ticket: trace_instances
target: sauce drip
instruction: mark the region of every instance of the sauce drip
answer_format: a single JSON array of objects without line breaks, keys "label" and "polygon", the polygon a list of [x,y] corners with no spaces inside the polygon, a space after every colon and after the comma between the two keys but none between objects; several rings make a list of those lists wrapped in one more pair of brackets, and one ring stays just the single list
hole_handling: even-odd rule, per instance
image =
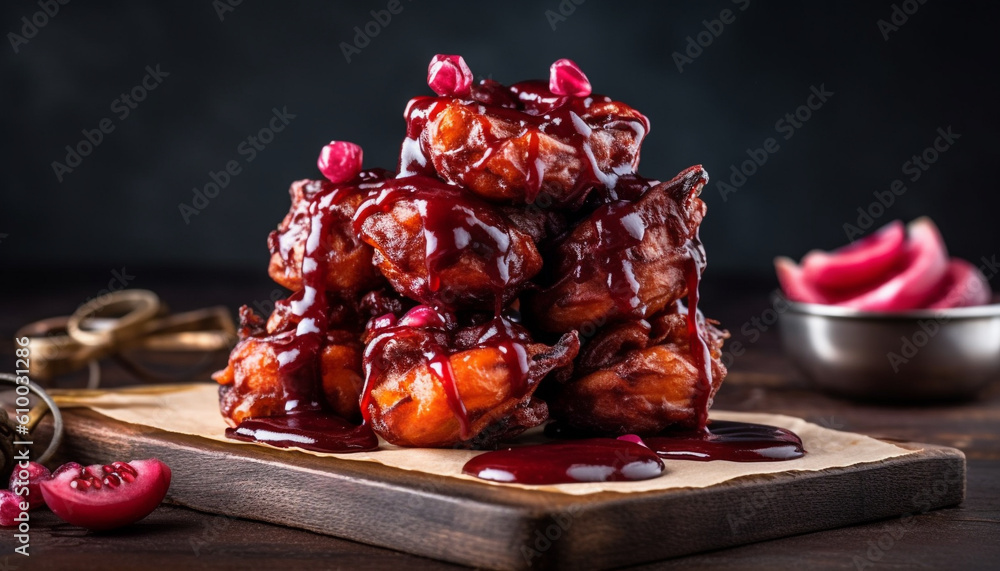
[{"label": "sauce drip", "polygon": [[[739,462],[784,461],[802,457],[805,453],[801,439],[795,433],[783,428],[758,424],[730,421],[713,420],[709,422],[706,429],[668,430],[658,435],[640,438],[634,435],[627,435],[619,438],[643,443],[664,459],[679,460],[710,461],[721,460]],[[569,440],[594,437],[594,434],[584,432],[567,425],[556,422],[545,426],[545,435],[552,438]]]},{"label": "sauce drip", "polygon": [[354,231],[360,235],[364,221],[374,214],[389,212],[397,202],[406,201],[412,203],[421,216],[426,247],[425,261],[427,274],[426,289],[440,306],[447,307],[437,294],[441,289],[440,272],[454,263],[468,250],[485,259],[484,267],[494,296],[496,313],[499,314],[506,293],[510,290],[512,277],[516,276],[516,254],[512,248],[511,228],[490,206],[460,191],[455,187],[427,177],[416,176],[389,181],[379,193],[359,206],[354,219]]},{"label": "sauce drip", "polygon": [[802,441],[796,434],[786,429],[772,426],[739,422],[714,420],[709,423],[706,432],[702,430],[644,438],[645,444],[663,458],[702,461],[723,460],[737,462],[758,462],[791,460],[802,457],[805,453]]},{"label": "sauce drip", "polygon": [[687,326],[691,356],[698,371],[699,382],[696,390],[694,407],[697,415],[696,419],[699,430],[703,432],[707,430],[708,412],[711,405],[711,395],[713,380],[710,351],[703,325],[698,319],[698,305],[700,298],[699,288],[701,276],[706,264],[705,252],[696,229],[694,237],[686,244],[690,254],[685,273],[688,291]]},{"label": "sauce drip", "polygon": [[320,412],[300,412],[283,416],[246,419],[235,428],[226,428],[226,436],[232,439],[251,442],[258,442],[281,448],[295,447],[316,452],[343,453],[377,450],[379,444],[377,436],[366,426],[356,426],[337,416]]},{"label": "sauce drip", "polygon": [[479,336],[475,343],[475,347],[493,347],[499,351],[511,376],[511,394],[518,399],[528,392],[529,386],[528,382],[530,365],[525,343],[531,342],[529,338],[515,330],[511,323],[506,317],[499,315],[480,327]]},{"label": "sauce drip", "polygon": [[418,329],[404,322],[397,325],[391,315],[379,319],[384,322],[376,331],[376,335],[369,340],[365,348],[363,362],[365,382],[360,403],[361,412],[365,423],[370,425],[372,421],[370,410],[373,389],[388,367],[384,366],[388,359],[386,346],[390,341],[395,341],[415,344],[426,364],[440,382],[445,394],[448,405],[459,424],[461,437],[466,438],[471,437],[468,413],[457,387],[449,358],[447,333],[443,316],[440,321],[423,325]]},{"label": "sauce drip", "polygon": [[647,229],[646,224],[636,209],[635,202],[617,201],[600,207],[588,220],[594,224],[597,235],[596,245],[585,254],[596,257],[597,264],[577,263],[571,277],[578,282],[585,282],[594,278],[594,273],[598,271],[603,273],[602,279],[608,286],[609,292],[618,309],[622,314],[640,317],[645,314],[647,308],[642,302],[640,295],[641,285],[634,271],[632,256],[632,249],[640,245]]},{"label": "sauce drip", "polygon": [[[391,315],[375,320],[374,336],[367,344],[364,355],[365,383],[361,400],[361,411],[367,425],[371,423],[370,407],[374,385],[386,370],[387,353],[386,346],[390,341],[403,341],[415,344],[427,366],[441,383],[448,405],[459,424],[461,438],[467,439],[472,437],[468,412],[459,392],[449,358],[455,344],[447,327],[453,320],[446,315],[427,306],[416,306],[397,323]],[[529,363],[523,339],[504,316],[499,316],[480,326],[475,339],[457,350],[493,347],[501,353],[511,375],[511,393],[516,397],[523,396],[528,391]]]},{"label": "sauce drip", "polygon": [[290,304],[291,313],[298,319],[294,335],[287,337],[287,342],[275,348],[284,397],[286,413],[322,410],[318,380],[318,355],[326,334],[328,303],[326,289],[328,253],[323,246],[325,236],[330,232],[331,206],[350,191],[333,185],[326,185],[311,198],[308,206],[309,232],[306,238],[301,270],[303,288],[300,296],[296,294]]},{"label": "sauce drip", "polygon": [[376,185],[385,176],[381,171],[362,172],[354,184],[337,185],[324,181],[316,184],[320,187],[309,197],[305,213],[309,221],[301,267],[302,289],[284,300],[296,329],[267,337],[278,360],[278,372],[284,406],[284,416],[248,418],[226,431],[226,437],[238,440],[258,442],[284,448],[295,447],[321,452],[356,452],[378,448],[378,439],[368,426],[355,426],[343,419],[326,411],[321,393],[319,363],[319,354],[326,337],[330,305],[326,290],[329,250],[325,244],[333,219],[332,207],[359,189]]},{"label": "sauce drip", "polygon": [[664,465],[658,456],[646,447],[636,443],[608,438],[589,439],[524,446],[484,453],[469,460],[463,467],[463,473],[490,481],[536,485],[582,482],[629,481],[650,479],[660,476],[664,470]]}]

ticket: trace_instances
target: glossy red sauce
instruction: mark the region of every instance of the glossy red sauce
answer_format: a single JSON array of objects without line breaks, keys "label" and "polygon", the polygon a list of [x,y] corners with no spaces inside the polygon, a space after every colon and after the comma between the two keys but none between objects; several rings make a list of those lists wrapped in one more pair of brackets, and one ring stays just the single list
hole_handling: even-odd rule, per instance
[{"label": "glossy red sauce", "polygon": [[245,419],[234,428],[227,429],[226,436],[233,439],[258,442],[279,447],[296,447],[321,452],[352,452],[375,449],[378,445],[377,436],[366,426],[355,426],[327,411],[321,395],[319,364],[319,354],[326,336],[330,306],[326,283],[329,252],[324,239],[331,232],[332,207],[350,194],[358,191],[358,187],[381,177],[380,173],[363,172],[352,184],[337,185],[322,181],[320,190],[310,197],[307,210],[309,225],[301,268],[303,289],[290,297],[287,301],[296,326],[295,331],[270,337],[279,364],[278,371],[282,388],[285,416],[266,417]]},{"label": "glossy red sauce", "polygon": [[234,428],[227,428],[226,436],[232,439],[266,444],[281,448],[295,447],[316,452],[343,453],[369,451],[377,449],[379,444],[377,436],[366,426],[356,426],[345,420],[334,415],[321,412],[301,412],[281,416],[246,419]]},{"label": "glossy red sauce", "polygon": [[[364,365],[366,381],[361,400],[361,410],[366,422],[371,423],[370,407],[374,382],[382,376],[387,368],[383,360],[387,343],[404,339],[416,344],[426,364],[440,382],[445,393],[448,405],[460,425],[460,436],[464,439],[472,437],[468,413],[457,387],[449,356],[455,351],[448,328],[451,317],[427,306],[418,306],[397,322],[389,315],[373,322],[374,337],[367,344],[364,356]],[[511,374],[511,393],[515,398],[524,395],[528,389],[529,364],[524,344],[526,340],[514,330],[507,318],[499,316],[480,326],[477,339],[466,349],[495,347],[502,354]]]},{"label": "glossy red sauce", "polygon": [[[447,304],[417,307],[397,322],[391,314],[373,321],[364,361],[366,383],[360,402],[365,425],[356,426],[325,411],[319,382],[318,357],[326,331],[329,306],[326,290],[328,251],[322,246],[331,224],[330,207],[360,187],[371,194],[354,215],[355,233],[370,215],[387,212],[400,201],[413,201],[422,218],[426,250],[427,289],[432,293],[441,290],[440,270],[454,263],[471,242],[490,261],[485,266],[495,294],[495,318],[482,325],[469,347],[492,347],[501,352],[512,374],[511,391],[514,396],[527,394],[530,365],[525,345],[530,341],[501,314],[505,290],[511,287],[513,257],[509,247],[509,225],[487,204],[438,179],[420,138],[427,124],[453,97],[418,97],[411,100],[405,113],[407,132],[400,154],[399,178],[391,179],[386,171],[366,171],[349,185],[324,183],[308,204],[309,229],[302,266],[303,290],[286,300],[298,323],[292,334],[274,336],[284,394],[285,416],[249,419],[226,431],[228,438],[324,452],[352,452],[377,449],[379,441],[369,427],[372,384],[387,368],[381,360],[386,342],[403,339],[414,342],[428,367],[440,381],[464,439],[471,438],[468,413],[457,387],[448,356],[455,351],[452,338],[455,318]],[[697,429],[687,432],[666,433],[641,440],[637,437],[578,439],[505,449],[475,456],[462,471],[487,480],[528,484],[639,480],[657,477],[665,471],[661,458],[704,461],[723,460],[742,462],[788,460],[803,456],[802,441],[792,432],[771,426],[707,420],[713,382],[709,346],[698,309],[700,280],[707,261],[697,231],[683,246],[687,251],[687,330],[690,349],[699,377],[696,393]],[[633,205],[654,182],[633,174],[600,172],[589,143],[591,129],[582,118],[594,103],[611,101],[600,94],[581,97],[553,95],[544,81],[521,82],[508,88],[488,80],[474,87],[469,103],[487,107],[490,114],[554,137],[573,147],[585,166],[574,188],[563,200],[570,202],[597,188],[605,203],[590,217],[597,227],[597,239],[589,251],[598,264],[579,264],[567,279],[587,280],[584,272],[602,271],[619,311],[627,315],[644,315],[639,279],[634,274],[630,252],[641,243],[647,228]],[[539,137],[533,133],[528,139],[527,164],[538,166],[525,173],[527,202],[533,202],[541,191],[544,175],[539,158]],[[703,187],[708,178],[698,166],[677,176],[684,188]],[[482,120],[488,157],[503,145]],[[640,141],[649,128],[647,119],[629,119]],[[466,175],[485,162],[485,158],[466,167]],[[680,237],[687,231],[679,226],[669,230]],[[567,437],[556,428],[545,432]]]},{"label": "glossy red sauce", "polygon": [[463,473],[483,479],[497,482],[539,485],[564,483],[643,480],[657,477],[663,473],[664,465],[656,454],[644,446],[627,441],[608,438],[593,438],[511,448],[485,453],[472,458],[463,468]]},{"label": "glossy red sauce", "polygon": [[714,420],[709,423],[706,431],[698,430],[682,433],[667,433],[657,436],[643,438],[644,443],[662,458],[669,459],[704,461],[722,460],[736,462],[762,462],[791,460],[802,457],[805,453],[802,441],[796,434],[786,429],[772,426],[739,422]]},{"label": "glossy red sauce", "polygon": [[[563,198],[563,202],[572,202],[594,187],[614,188],[619,174],[603,172],[599,169],[589,141],[592,129],[582,118],[595,103],[612,102],[609,97],[593,94],[584,97],[556,95],[549,90],[547,81],[533,80],[516,83],[508,87],[487,80],[473,87],[470,101],[446,97],[419,96],[410,101],[404,114],[407,124],[407,133],[401,151],[399,165],[400,176],[420,175],[435,176],[434,168],[420,138],[426,127],[451,101],[458,101],[470,105],[482,105],[487,113],[528,129],[540,131],[574,148],[576,156],[582,160],[584,171],[578,176],[573,189]],[[537,166],[527,172],[525,193],[527,202],[532,203],[539,194],[544,175],[539,159],[539,142],[537,134],[530,134],[525,164]],[[483,124],[481,132],[486,144],[485,156],[466,168],[466,174],[481,169],[487,158],[500,151],[501,147],[508,139],[493,136],[484,118],[479,118]],[[628,122],[640,141],[649,130],[649,122],[643,115],[635,118],[617,118]]]},{"label": "glossy red sauce", "polygon": [[[484,270],[489,277],[498,315],[506,292],[511,287],[512,277],[516,275],[514,253],[511,249],[511,229],[507,222],[494,212],[494,208],[455,187],[425,176],[416,176],[388,181],[379,193],[362,204],[354,216],[354,231],[359,234],[364,223],[372,214],[389,212],[397,203],[404,201],[413,205],[420,213],[426,247],[425,261],[427,276],[427,289],[432,294],[440,291],[440,270],[455,263],[469,248],[474,248],[477,255],[485,259]],[[448,308],[450,304],[438,298],[438,307]]]}]

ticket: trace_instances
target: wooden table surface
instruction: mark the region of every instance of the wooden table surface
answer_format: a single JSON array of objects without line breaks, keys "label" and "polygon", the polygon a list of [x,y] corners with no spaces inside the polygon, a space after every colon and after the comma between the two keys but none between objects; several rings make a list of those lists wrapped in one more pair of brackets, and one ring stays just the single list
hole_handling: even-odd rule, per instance
[{"label": "wooden table surface", "polygon": [[[714,405],[721,409],[780,413],[798,416],[831,428],[860,432],[882,438],[925,442],[957,447],[968,457],[967,500],[960,506],[919,515],[907,525],[891,520],[786,538],[645,565],[640,569],[704,568],[733,569],[815,568],[874,569],[930,568],[945,569],[984,569],[1000,567],[1000,384],[995,384],[975,402],[927,408],[877,406],[855,403],[815,393],[783,358],[773,326],[769,327],[768,294],[773,282],[708,276],[703,289],[707,315],[720,320],[747,349],[735,361]],[[272,525],[205,514],[178,507],[162,506],[144,521],[123,530],[95,534],[64,524],[47,511],[32,512],[31,559],[11,554],[13,531],[0,530],[0,569],[263,569],[444,569],[456,566],[358,543]],[[68,313],[107,286],[110,271],[80,271],[69,274],[29,271],[0,287],[0,362],[4,370],[13,368],[12,334],[23,322]],[[264,276],[216,272],[212,274],[129,269],[136,277],[130,286],[156,290],[175,312],[222,303],[234,309],[240,304],[267,299],[275,287]],[[129,384],[129,375],[111,362],[104,364],[104,387]],[[82,386],[83,376],[75,375],[57,381],[60,387]]]}]

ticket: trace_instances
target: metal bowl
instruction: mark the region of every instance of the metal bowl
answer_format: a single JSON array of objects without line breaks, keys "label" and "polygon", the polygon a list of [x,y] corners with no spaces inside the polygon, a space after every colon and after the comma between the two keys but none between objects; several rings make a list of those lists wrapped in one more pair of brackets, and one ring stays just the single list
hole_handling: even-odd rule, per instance
[{"label": "metal bowl", "polygon": [[934,402],[959,400],[972,398],[990,383],[1000,377],[1000,304],[997,299],[990,305],[939,310],[919,310],[891,313],[860,311],[841,307],[787,301],[779,291],[772,296],[776,308],[780,308],[780,332],[785,353],[799,369],[821,389],[843,396],[864,400],[900,402]]}]

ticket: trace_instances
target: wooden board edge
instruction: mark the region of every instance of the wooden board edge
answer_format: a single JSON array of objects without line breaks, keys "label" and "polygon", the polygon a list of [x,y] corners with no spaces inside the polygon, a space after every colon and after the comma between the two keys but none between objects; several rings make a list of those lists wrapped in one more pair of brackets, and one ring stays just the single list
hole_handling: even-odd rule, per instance
[{"label": "wooden board edge", "polygon": [[[962,502],[965,490],[965,457],[957,449],[919,444],[921,451],[894,459],[839,469],[741,478],[707,488],[629,494],[607,493],[577,496],[500,487],[405,471],[376,464],[343,461],[257,446],[238,452],[228,444],[115,421],[90,410],[68,409],[67,446],[84,462],[103,460],[109,455],[158,456],[174,468],[175,478],[170,499],[179,504],[210,513],[243,517],[252,506],[260,515],[258,519],[458,563],[502,569],[540,568],[601,568],[633,564],[901,515],[909,511],[917,513]],[[262,492],[246,502],[227,500],[209,490],[211,483],[190,459],[223,454],[250,489],[257,485]],[[801,518],[801,502],[820,501],[832,486],[860,498],[881,498],[880,509],[839,502],[824,507],[821,517]],[[325,483],[335,486],[348,501],[341,505],[319,504],[307,491],[320,472]],[[712,530],[693,526],[684,511],[704,504],[710,496],[720,505],[733,506],[727,513],[700,514],[703,521],[718,522]],[[421,529],[421,534],[388,534],[376,524],[387,516],[401,529]],[[292,487],[290,497],[266,499],[266,492],[278,486]],[[953,473],[942,493],[935,493],[934,484]],[[640,531],[628,537],[609,531],[609,527]],[[285,471],[277,483],[277,467],[294,468],[291,479]],[[787,513],[797,513],[794,523],[787,521]],[[670,527],[679,520],[686,525]]]},{"label": "wooden board edge", "polygon": [[[904,521],[932,510],[957,505],[964,501],[966,486],[966,462],[964,454],[957,449],[933,445],[915,444],[921,451],[893,459],[826,471],[761,476],[727,482],[710,488],[693,489],[682,496],[649,497],[642,504],[618,505],[611,503],[581,507],[579,520],[582,524],[575,534],[568,534],[546,565],[556,568],[587,569],[636,564],[773,539],[896,517]],[[631,529],[650,532],[608,540],[608,530],[627,526]],[[703,500],[709,495],[713,496],[711,503]]]}]

